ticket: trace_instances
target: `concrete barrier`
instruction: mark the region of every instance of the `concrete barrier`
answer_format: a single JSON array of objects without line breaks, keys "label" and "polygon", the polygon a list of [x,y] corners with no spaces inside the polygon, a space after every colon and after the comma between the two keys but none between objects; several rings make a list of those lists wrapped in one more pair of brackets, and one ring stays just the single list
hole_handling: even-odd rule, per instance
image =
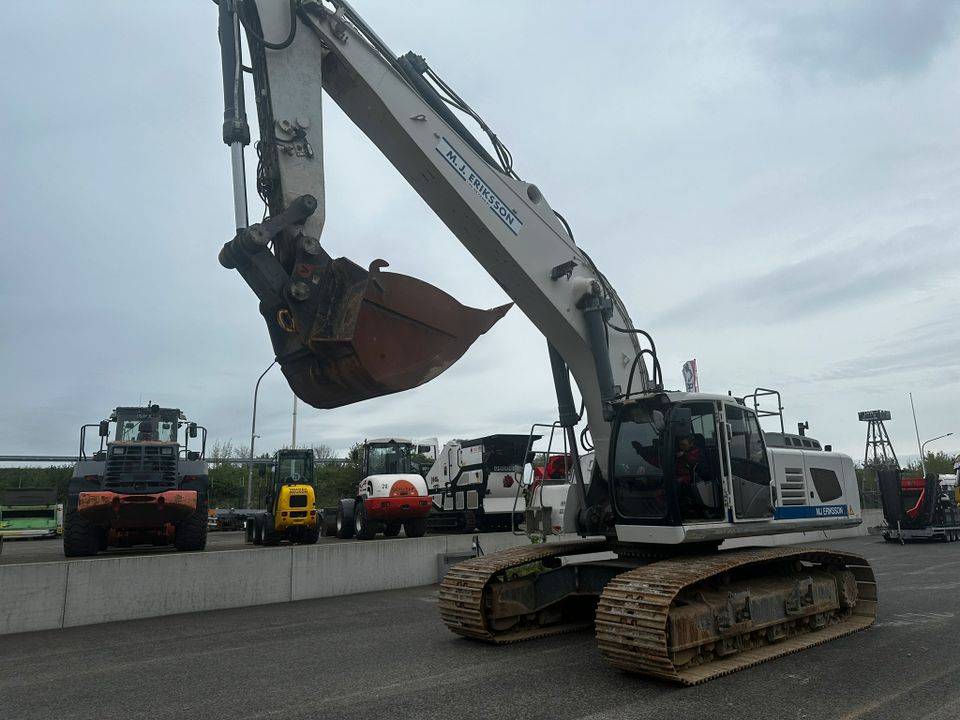
[{"label": "concrete barrier", "polygon": [[[309,546],[294,546],[128,557],[110,557],[56,562],[0,566],[0,634],[5,634],[326,597],[435,584],[451,563],[473,555],[473,540],[471,535],[448,535],[413,539],[335,542]],[[869,526],[879,524],[880,511],[865,511],[863,525],[846,530],[751,538],[725,543],[725,547],[764,544],[793,544],[866,534]],[[527,543],[527,538],[509,533],[494,533],[477,536],[484,554]]]},{"label": "concrete barrier", "polygon": [[[125,557],[112,557],[0,566],[0,635],[201,611],[223,609],[427,585],[438,582],[437,558],[447,556],[467,557],[473,555],[471,535],[462,535],[362,542],[347,541],[314,545]],[[480,536],[483,551],[490,552],[528,542],[524,536],[501,533]]]},{"label": "concrete barrier", "polygon": [[436,582],[435,561],[437,554],[446,551],[446,538],[439,536],[429,536],[414,540],[371,541],[363,542],[341,542],[295,548],[291,595],[294,600],[334,596],[431,584]]},{"label": "concrete barrier", "polygon": [[290,601],[291,596],[292,547],[258,551],[240,550],[206,553],[183,553],[164,555],[80,560],[63,563],[69,566],[64,604],[63,627],[73,626],[199,611]]},{"label": "concrete barrier", "polygon": [[0,635],[19,632],[50,629],[62,627],[67,584],[68,562],[0,566]]}]

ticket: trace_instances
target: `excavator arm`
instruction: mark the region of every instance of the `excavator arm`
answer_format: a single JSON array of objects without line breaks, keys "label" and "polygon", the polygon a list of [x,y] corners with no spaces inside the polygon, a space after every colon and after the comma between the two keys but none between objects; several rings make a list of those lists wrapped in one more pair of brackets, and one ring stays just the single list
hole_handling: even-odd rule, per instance
[{"label": "excavator arm", "polygon": [[[220,0],[220,37],[223,57],[225,105],[224,141],[233,148],[238,233],[221,251],[221,264],[237,268],[258,295],[277,356],[296,395],[318,407],[334,407],[419,385],[445,370],[510,307],[484,311],[465,308],[438,289],[407,276],[383,272],[385,261],[375,260],[366,270],[344,258],[333,259],[319,240],[325,216],[321,98],[324,91],[373,142],[548,341],[563,423],[571,432],[577,418],[567,373],[572,374],[580,390],[597,454],[606,457],[615,404],[628,393],[651,389],[651,382],[638,334],[617,295],[535,184],[521,180],[513,170],[509,153],[491,133],[498,160],[465,128],[452,108],[478,116],[418,55],[396,56],[345,1],[321,4],[312,0]],[[268,220],[246,226],[241,145],[250,137],[245,125],[240,62],[240,36],[245,32],[249,48],[260,131],[258,189],[269,210]]]}]

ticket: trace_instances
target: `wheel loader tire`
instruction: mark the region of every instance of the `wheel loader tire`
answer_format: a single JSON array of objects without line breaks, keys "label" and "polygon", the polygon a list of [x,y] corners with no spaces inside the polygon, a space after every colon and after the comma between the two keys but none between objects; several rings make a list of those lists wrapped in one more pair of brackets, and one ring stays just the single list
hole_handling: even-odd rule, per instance
[{"label": "wheel loader tire", "polygon": [[354,517],[355,535],[358,540],[369,540],[374,538],[377,532],[377,524],[370,519],[366,512],[364,504],[362,501],[355,502],[354,513]]},{"label": "wheel loader tire", "polygon": [[275,546],[279,545],[281,538],[280,534],[275,528],[275,521],[272,514],[266,514],[263,519],[262,544],[265,546]]},{"label": "wheel loader tire", "polygon": [[244,543],[254,543],[255,525],[255,518],[249,517],[244,521]]},{"label": "wheel loader tire", "polygon": [[263,543],[264,517],[262,513],[255,516],[254,525],[254,536],[253,543],[256,545],[262,545]]},{"label": "wheel loader tire", "polygon": [[427,518],[419,518],[417,519],[409,519],[404,522],[404,529],[405,535],[409,538],[417,538],[425,535],[427,527]]},{"label": "wheel loader tire", "polygon": [[386,523],[384,529],[383,534],[387,537],[395,537],[399,535],[403,523],[397,522],[392,522],[390,523]]},{"label": "wheel loader tire", "polygon": [[316,544],[320,536],[320,532],[319,528],[315,529],[312,529],[305,532],[301,541],[301,544]]},{"label": "wheel loader tire", "polygon": [[341,499],[338,503],[336,521],[336,536],[341,539],[348,539],[353,537],[354,531],[354,500],[350,499]]},{"label": "wheel loader tire", "polygon": [[198,504],[196,511],[176,525],[174,535],[174,546],[179,551],[201,551],[205,549],[207,541],[208,521],[207,503]]},{"label": "wheel loader tire", "polygon": [[100,547],[100,528],[94,525],[76,510],[66,510],[64,521],[63,544],[65,557],[83,557],[96,555]]},{"label": "wheel loader tire", "polygon": [[323,514],[320,527],[321,527],[321,535],[326,536],[336,536],[337,530],[336,513],[334,513],[332,517],[325,511],[321,510]]}]

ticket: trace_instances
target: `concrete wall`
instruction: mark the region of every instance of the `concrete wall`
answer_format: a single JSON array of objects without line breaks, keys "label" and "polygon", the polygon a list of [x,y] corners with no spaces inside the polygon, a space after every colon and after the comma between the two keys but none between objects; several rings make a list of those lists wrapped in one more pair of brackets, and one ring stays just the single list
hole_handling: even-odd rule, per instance
[{"label": "concrete wall", "polygon": [[[200,553],[177,553],[136,557],[112,557],[0,566],[0,635],[5,634],[218,609],[231,608],[433,584],[439,581],[438,558],[462,559],[472,555],[471,535],[456,535],[366,542],[346,541],[306,546],[289,546]],[[489,552],[527,542],[526,538],[508,533],[481,535],[482,550]]]},{"label": "concrete wall", "polygon": [[[471,535],[450,535],[412,539],[332,542],[310,546],[293,546],[201,553],[182,553],[136,557],[120,557],[0,566],[0,634],[5,634],[218,609],[231,608],[435,584],[448,564],[472,555]],[[745,539],[724,545],[793,544],[867,534],[868,527],[879,523],[879,511],[864,511],[864,523],[855,529]],[[482,550],[487,553],[528,542],[525,537],[506,533],[479,535]]]},{"label": "concrete wall", "polygon": [[67,581],[68,562],[0,566],[0,635],[28,630],[41,630],[62,627]]}]

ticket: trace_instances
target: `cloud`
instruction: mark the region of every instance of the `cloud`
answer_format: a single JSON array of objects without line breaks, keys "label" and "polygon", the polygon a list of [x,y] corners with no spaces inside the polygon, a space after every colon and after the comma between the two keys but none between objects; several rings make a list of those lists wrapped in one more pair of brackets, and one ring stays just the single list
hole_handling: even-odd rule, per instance
[{"label": "cloud", "polygon": [[777,18],[767,16],[760,46],[763,55],[808,76],[849,82],[892,78],[901,79],[923,72],[951,39],[960,14],[960,6],[952,0],[860,0],[856,2],[794,3],[786,6],[777,4]]},{"label": "cloud", "polygon": [[[946,3],[619,3],[616,22],[567,0],[546,14],[541,4],[499,0],[484,5],[428,0],[413,5],[365,0],[361,12],[389,45],[421,52],[511,147],[520,176],[537,183],[617,289],[637,324],[654,332],[667,375],[678,383],[680,362],[697,356],[704,382],[721,391],[792,380],[786,403],[838,444],[861,434],[855,410],[880,405],[908,378],[931,383],[913,390],[933,429],[952,422],[955,404],[934,380],[956,354],[951,332],[931,329],[930,339],[910,333],[916,327],[955,315],[960,144],[954,126],[960,111],[960,87],[952,78],[960,58],[955,11]],[[9,138],[0,175],[9,262],[0,264],[0,416],[5,452],[73,452],[80,423],[100,420],[117,404],[151,400],[180,407],[216,438],[249,444],[254,381],[273,358],[255,297],[237,275],[218,266],[216,253],[233,232],[229,152],[221,143],[222,93],[214,3],[85,3],[51,0],[42,14],[24,0],[12,2],[4,17],[17,29],[0,48],[0,63],[17,70],[0,76],[0,131]],[[526,432],[532,422],[552,420],[556,402],[542,335],[516,308],[447,372],[421,388],[330,412],[299,406],[297,441],[342,448],[373,434],[473,437],[490,432]],[[507,301],[502,291],[370,142],[331,101],[324,105],[327,222],[323,245],[364,265],[374,258],[439,286],[470,306],[489,307]],[[259,387],[256,449],[270,451],[290,441],[292,394],[276,368]],[[439,31],[430,17],[483,38],[483,63],[461,33]],[[247,155],[252,217],[258,217],[252,148]],[[63,81],[65,69],[82,69],[83,82]]]},{"label": "cloud", "polygon": [[[922,324],[901,335],[887,337],[881,341],[875,341],[869,353],[831,364],[813,375],[813,382],[861,380],[874,383],[881,379],[901,379],[916,383],[921,380],[941,388],[960,382],[960,378],[956,371],[960,370],[960,329],[952,318],[940,319]],[[882,331],[882,324],[878,324],[878,328]]]},{"label": "cloud", "polygon": [[876,298],[889,298],[922,288],[924,272],[930,269],[930,256],[957,261],[956,238],[952,230],[929,225],[909,227],[885,239],[869,239],[852,246],[837,245],[800,260],[788,261],[773,269],[745,277],[731,277],[724,282],[670,308],[659,319],[660,324],[671,324],[687,319],[697,323],[720,322],[733,325],[755,325],[770,322],[785,322],[864,304]]}]

